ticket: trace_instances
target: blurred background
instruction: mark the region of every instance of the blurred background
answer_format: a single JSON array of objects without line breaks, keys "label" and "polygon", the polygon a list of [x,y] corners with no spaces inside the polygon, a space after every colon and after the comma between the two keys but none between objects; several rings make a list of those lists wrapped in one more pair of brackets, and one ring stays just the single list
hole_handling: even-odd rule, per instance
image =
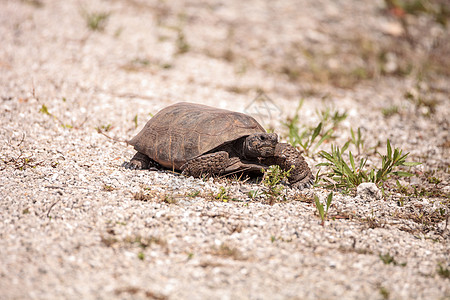
[{"label": "blurred background", "polygon": [[[448,104],[450,65],[450,40],[448,27],[450,3],[444,0],[376,0],[354,1],[296,0],[276,1],[254,0],[243,1],[111,0],[80,1],[30,0],[2,0],[0,4],[0,33],[2,40],[0,51],[0,96],[4,99],[15,99],[21,102],[36,101],[41,113],[52,114],[73,127],[115,127],[120,135],[133,135],[137,127],[142,126],[150,116],[166,105],[181,101],[196,102],[246,112],[255,116],[267,128],[272,130],[294,118],[300,101],[306,100],[299,112],[303,123],[318,121],[315,111],[323,101],[349,116],[356,128],[369,119],[378,123],[381,115],[388,128],[402,120],[420,116],[441,126]],[[434,119],[429,117],[437,113],[442,115]],[[404,140],[412,137],[409,132]]]},{"label": "blurred background", "polygon": [[[446,82],[450,72],[449,37],[448,25],[450,6],[447,0],[417,0],[337,1],[313,0],[266,1],[262,0],[236,1],[190,1],[134,0],[84,1],[4,0],[0,2],[3,44],[0,54],[0,66],[4,81],[12,69],[30,78],[30,72],[46,72],[56,68],[60,75],[51,76],[55,85],[71,84],[79,79],[89,81],[91,88],[131,94],[130,89],[121,88],[123,82],[129,82],[135,94],[150,97],[157,93],[158,97],[187,99],[194,89],[210,88],[239,95],[276,91],[288,97],[322,94],[325,86],[348,89],[386,77],[415,80],[432,84],[436,81]],[[152,86],[152,81],[188,82],[183,87],[171,86],[171,92],[156,93]],[[13,46],[21,43],[19,51]]]}]

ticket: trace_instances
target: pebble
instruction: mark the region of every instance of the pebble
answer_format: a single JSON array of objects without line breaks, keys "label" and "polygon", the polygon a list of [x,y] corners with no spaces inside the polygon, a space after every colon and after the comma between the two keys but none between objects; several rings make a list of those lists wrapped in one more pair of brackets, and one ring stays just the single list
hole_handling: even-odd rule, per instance
[{"label": "pebble", "polygon": [[381,192],[375,183],[367,182],[365,183],[361,183],[357,188],[357,196],[361,198],[363,200],[368,202],[374,200],[379,200],[383,197]]}]

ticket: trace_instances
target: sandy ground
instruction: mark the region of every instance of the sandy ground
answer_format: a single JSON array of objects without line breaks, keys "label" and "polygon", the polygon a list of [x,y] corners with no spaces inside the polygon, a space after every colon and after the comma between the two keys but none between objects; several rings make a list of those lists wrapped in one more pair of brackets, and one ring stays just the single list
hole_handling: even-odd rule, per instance
[{"label": "sandy ground", "polygon": [[[0,0],[0,148],[0,299],[443,299],[450,299],[449,188],[449,32],[428,13],[411,14],[400,20],[398,10],[389,10],[384,1],[144,1],[134,0],[90,1]],[[315,174],[320,150],[330,151],[330,143],[342,145],[350,138],[350,128],[361,128],[370,165],[380,163],[374,149],[386,153],[386,139],[410,154],[409,160],[423,162],[410,170],[415,176],[398,181],[405,189],[398,188],[395,178],[386,183],[386,196],[372,197],[362,194],[335,192],[328,219],[323,226],[311,197],[316,194],[323,202],[329,190],[317,187],[301,192],[286,188],[286,200],[270,205],[262,193],[252,200],[248,192],[264,190],[259,182],[218,178],[205,180],[184,177],[168,172],[132,171],[121,168],[121,164],[132,157],[134,150],[123,141],[132,138],[159,109],[183,100],[249,113],[287,140],[286,122],[293,117],[300,99],[305,101],[299,113],[301,126],[315,126],[321,120],[317,111],[346,112],[349,116],[335,128],[335,140],[328,141],[306,157]],[[408,31],[400,21],[407,20]]]}]

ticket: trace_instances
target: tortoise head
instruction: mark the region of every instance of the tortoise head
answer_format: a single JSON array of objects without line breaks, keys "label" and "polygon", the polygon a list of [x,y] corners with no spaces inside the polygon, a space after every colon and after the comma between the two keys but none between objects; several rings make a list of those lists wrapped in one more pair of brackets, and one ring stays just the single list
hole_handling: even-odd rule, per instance
[{"label": "tortoise head", "polygon": [[244,156],[248,158],[267,157],[273,156],[275,151],[275,147],[278,142],[278,138],[277,134],[273,133],[255,133],[250,135],[246,138],[243,146]]}]

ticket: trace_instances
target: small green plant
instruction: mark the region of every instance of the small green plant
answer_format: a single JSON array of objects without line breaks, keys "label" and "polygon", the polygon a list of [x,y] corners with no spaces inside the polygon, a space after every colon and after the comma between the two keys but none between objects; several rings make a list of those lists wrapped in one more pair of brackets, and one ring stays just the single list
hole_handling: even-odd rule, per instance
[{"label": "small green plant", "polygon": [[137,57],[133,59],[132,59],[130,63],[133,65],[145,67],[150,65],[151,63],[151,61],[147,58],[143,58]]},{"label": "small green plant", "polygon": [[439,275],[443,278],[449,279],[450,277],[450,269],[445,267],[441,264],[439,264],[437,270],[438,275]]},{"label": "small green plant", "polygon": [[390,294],[389,290],[382,286],[379,289],[380,294],[382,297],[382,299],[389,299]]},{"label": "small green plant", "polygon": [[124,31],[124,27],[121,26],[119,27],[115,30],[114,35],[115,38],[119,38],[123,32]]},{"label": "small green plant", "polygon": [[103,191],[107,191],[109,192],[115,190],[115,189],[114,187],[110,185],[104,184],[103,187]]},{"label": "small green plant", "polygon": [[428,176],[427,181],[432,184],[437,185],[442,182],[442,180],[436,177],[432,176],[430,177],[429,178]]},{"label": "small green plant", "polygon": [[193,191],[187,194],[187,196],[193,198],[197,197],[200,193],[200,191],[196,190],[198,191]]},{"label": "small green plant", "polygon": [[159,246],[166,247],[168,243],[164,240],[158,237],[153,236],[145,237],[144,237],[140,235],[135,235],[137,236],[128,236],[124,238],[124,242],[130,244],[134,244],[138,246],[142,249],[145,249],[154,244],[161,245]]},{"label": "small green plant", "polygon": [[449,192],[445,192],[444,190],[440,188],[435,186],[430,188],[418,188],[417,186],[413,185],[414,192],[411,194],[415,197],[434,197],[450,199],[450,194]]},{"label": "small green plant", "polygon": [[[397,191],[401,194],[408,196],[412,195],[412,192],[411,194],[410,190],[407,185],[405,185],[401,184],[399,180],[396,180],[396,183]],[[401,198],[399,201],[403,202]],[[403,206],[402,204],[401,206]]]},{"label": "small green plant", "polygon": [[178,201],[177,200],[174,196],[170,195],[165,195],[163,199],[162,198],[162,202],[166,203],[167,204],[177,204]]},{"label": "small green plant", "polygon": [[123,65],[120,67],[126,71],[134,72],[138,72],[148,70],[152,65],[152,61],[149,59],[145,57],[136,57]]},{"label": "small green plant", "polygon": [[361,128],[359,126],[355,135],[355,133],[351,127],[351,138],[350,143],[354,144],[357,150],[358,156],[361,154],[361,150],[362,150],[364,146],[364,142],[365,142],[362,138],[361,132]]},{"label": "small green plant", "polygon": [[48,110],[48,107],[44,104],[42,104],[41,109],[38,111],[40,112],[47,115],[52,116]]},{"label": "small green plant", "polygon": [[7,165],[12,165],[14,169],[19,170],[24,170],[28,168],[34,168],[42,163],[42,161],[36,163],[34,158],[30,157],[21,157],[23,156],[23,152],[21,151],[19,155],[15,158],[0,158],[0,162],[4,163],[4,166],[0,168],[0,170],[5,170]]},{"label": "small green plant", "polygon": [[[322,133],[322,122],[321,122],[311,131],[304,131],[301,138],[299,140],[299,144],[308,154],[314,143],[316,144],[315,145],[313,149],[314,152],[323,142],[332,138],[333,129],[329,129],[324,133]],[[302,137],[303,138],[306,137],[308,138],[302,142]],[[317,137],[320,137],[320,139],[315,143]]]},{"label": "small green plant", "polygon": [[103,236],[102,234],[101,239],[102,244],[103,244],[108,247],[111,247],[117,243],[118,243],[118,239],[110,236]]},{"label": "small green plant", "polygon": [[328,107],[324,109],[319,111],[316,111],[316,113],[319,117],[320,120],[325,124],[330,124],[332,128],[334,128],[338,127],[339,123],[340,123],[346,119],[348,115],[347,111],[341,112],[337,111],[337,110],[333,112],[332,111],[330,107]]},{"label": "small green plant", "polygon": [[[112,230],[108,231],[109,235],[101,235],[101,243],[108,247],[134,247],[138,248],[136,255],[139,260],[145,260],[145,250],[150,247],[157,245],[168,254],[169,248],[166,240],[153,236],[149,236],[145,237],[140,235],[131,235],[120,238],[114,236],[116,233]],[[121,225],[126,225],[126,223],[120,222],[115,223]]]},{"label": "small green plant", "polygon": [[406,266],[406,263],[398,263],[393,256],[392,256],[388,253],[384,254],[379,254],[379,256],[383,263],[389,265],[387,264],[392,264],[396,266],[398,265],[403,267]]},{"label": "small green plant", "polygon": [[159,66],[164,69],[169,69],[173,68],[173,64],[169,63],[163,63]]},{"label": "small green plant", "polygon": [[44,4],[42,1],[38,0],[22,0],[22,2],[27,3],[25,4],[31,5],[37,8],[41,8],[45,5]]},{"label": "small green plant", "polygon": [[314,196],[315,202],[316,207],[322,222],[321,223],[322,227],[327,217],[328,211],[331,205],[333,196],[333,192],[330,192],[327,197],[326,205],[325,209],[324,206],[320,201],[317,195]]},{"label": "small green plant", "polygon": [[384,264],[390,264],[395,262],[394,256],[393,258],[389,253],[385,253],[387,254],[379,254],[380,259],[381,259]]},{"label": "small green plant", "polygon": [[218,248],[213,246],[211,254],[222,257],[229,258],[236,260],[243,260],[245,259],[243,255],[240,250],[225,243],[222,243]]},{"label": "small green plant", "polygon": [[417,86],[418,92],[416,93],[410,92],[406,92],[404,96],[404,97],[412,103],[415,107],[416,111],[427,117],[429,117],[436,112],[437,105],[440,104],[438,100],[429,96],[426,92],[421,90],[418,82]]},{"label": "small green plant", "polygon": [[134,200],[143,201],[150,201],[155,198],[155,195],[154,195],[150,193],[145,193],[142,191],[140,191],[133,194],[133,198]]},{"label": "small green plant", "polygon": [[133,199],[135,200],[147,202],[151,201],[156,202],[160,202],[168,204],[176,204],[178,201],[177,196],[164,193],[159,193],[149,188],[142,188],[144,189],[133,194]]},{"label": "small green plant", "polygon": [[69,124],[66,124],[60,119],[55,115],[51,113],[48,109],[48,107],[44,104],[43,103],[39,111],[39,112],[49,116],[56,120],[56,121],[60,123],[60,125],[64,128],[69,128],[69,129],[73,128],[73,126]]},{"label": "small green plant", "polygon": [[393,175],[407,177],[414,176],[411,173],[403,171],[394,171],[395,168],[402,166],[415,166],[421,164],[417,162],[405,162],[409,153],[403,154],[402,150],[397,148],[393,151],[389,140],[387,140],[387,154],[383,155],[379,154],[382,159],[382,164],[380,169],[373,168],[369,170],[365,169],[367,158],[362,158],[357,165],[351,151],[348,154],[350,165],[344,160],[343,155],[349,145],[346,143],[342,149],[332,145],[331,149],[331,153],[322,150],[319,155],[328,161],[317,165],[318,167],[325,166],[331,168],[331,172],[321,175],[321,179],[331,183],[324,186],[329,187],[342,188],[345,190],[355,188],[363,182],[372,182],[382,187],[385,181],[391,178]]},{"label": "small green plant", "polygon": [[102,12],[87,12],[86,10],[82,10],[81,13],[85,20],[88,28],[93,31],[104,31],[107,22],[110,16],[110,13]]},{"label": "small green plant", "polygon": [[293,166],[287,171],[281,169],[281,167],[277,165],[273,165],[266,169],[262,169],[263,175],[264,173],[262,183],[267,189],[262,192],[269,198],[269,203],[271,206],[274,202],[279,200],[282,193],[283,189],[286,189],[282,183],[286,181],[290,175],[290,173],[293,168]]},{"label": "small green plant", "polygon": [[325,186],[327,187],[346,188],[354,188],[364,181],[364,179],[368,179],[366,174],[362,171],[365,165],[366,161],[365,159],[362,159],[359,164],[358,168],[356,168],[353,156],[350,151],[349,154],[350,163],[352,168],[350,169],[349,165],[345,161],[342,155],[346,150],[346,145],[348,148],[348,143],[341,149],[332,145],[331,148],[331,153],[324,151],[322,151],[318,154],[329,162],[319,163],[317,167],[326,166],[331,168],[331,172],[324,174],[318,175],[322,177],[319,179],[324,179],[330,183],[332,183]]},{"label": "small green plant", "polygon": [[3,165],[4,166],[0,166],[0,171],[2,171],[6,169],[8,165],[12,166],[14,169],[19,170],[24,170],[28,168],[34,168],[43,163],[43,161],[37,162],[35,160],[32,156],[24,157],[24,152],[23,147],[21,147],[25,139],[25,134],[23,134],[21,141],[16,145],[11,145],[12,147],[17,148],[18,152],[19,152],[17,156],[15,157],[0,157],[0,161]]},{"label": "small green plant", "polygon": [[136,114],[135,117],[133,119],[134,124],[135,128],[135,130],[138,126],[138,117]]},{"label": "small green plant", "polygon": [[215,199],[223,202],[227,202],[231,199],[230,198],[228,194],[228,191],[222,186],[221,186],[218,193],[214,196]]},{"label": "small green plant", "polygon": [[248,197],[253,200],[257,199],[256,198],[260,193],[260,191],[258,190],[254,191],[256,190],[250,190],[248,193]]},{"label": "small green plant", "polygon": [[[62,120],[48,110],[48,108],[45,104],[41,102],[39,97],[38,96],[34,87],[33,85],[32,93],[33,97],[38,103],[42,103],[41,107],[39,111],[39,112],[49,116],[53,118],[55,120],[64,128],[72,128],[75,126],[68,124],[64,123]],[[63,102],[66,102],[66,98],[64,97],[62,98]]]},{"label": "small green plant", "polygon": [[394,105],[393,105],[386,107],[382,109],[382,112],[383,116],[387,118],[399,113],[399,109],[398,106]]},{"label": "small green plant", "polygon": [[[447,23],[450,16],[450,11],[445,1],[439,1],[417,0],[412,1],[400,0],[384,0],[386,6],[398,17],[403,18],[405,14],[416,15],[421,14],[425,14],[429,15],[435,19],[435,21],[445,27]],[[403,27],[407,27],[407,22],[402,22]]]},{"label": "small green plant", "polygon": [[177,30],[177,37],[176,44],[177,54],[183,54],[189,51],[190,47],[190,46],[187,41],[184,33],[182,29],[178,29],[180,30]]},{"label": "small green plant", "polygon": [[298,113],[303,105],[304,99],[300,100],[293,118],[288,120],[282,124],[288,129],[288,142],[295,147],[296,146],[300,146],[308,156],[312,152],[313,152],[324,142],[333,138],[332,134],[339,123],[346,119],[347,115],[347,112],[340,113],[336,110],[333,114],[329,108],[316,112],[320,120],[318,125],[314,127],[309,127],[299,126],[299,115]]},{"label": "small green plant", "polygon": [[99,132],[107,132],[111,130],[113,128],[111,124],[106,124],[108,125],[102,125],[95,128],[97,131],[97,132],[101,133]]}]

